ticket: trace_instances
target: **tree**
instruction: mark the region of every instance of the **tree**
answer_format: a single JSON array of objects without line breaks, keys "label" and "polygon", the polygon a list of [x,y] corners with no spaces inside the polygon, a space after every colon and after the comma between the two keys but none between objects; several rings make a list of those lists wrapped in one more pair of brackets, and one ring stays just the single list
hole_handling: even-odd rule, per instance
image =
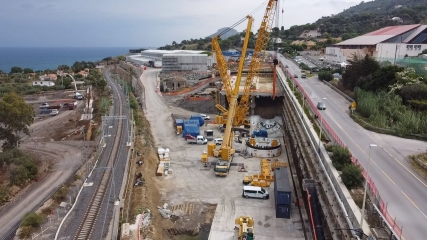
[{"label": "tree", "polygon": [[122,55],[117,57],[120,61],[125,61],[126,59],[126,57]]},{"label": "tree", "polygon": [[22,226],[26,226],[39,227],[40,225],[43,221],[43,216],[35,213],[27,213],[24,215],[24,219],[22,225]]},{"label": "tree", "polygon": [[343,75],[343,83],[346,88],[352,91],[355,86],[364,84],[367,77],[370,76],[380,69],[380,64],[367,54],[362,58],[357,55],[353,55],[353,59],[349,61],[350,65],[347,69]]},{"label": "tree", "polygon": [[33,69],[29,68],[24,68],[23,71],[25,74],[32,73],[34,72]]},{"label": "tree", "polygon": [[380,69],[373,74],[372,79],[363,83],[360,87],[365,90],[368,91],[374,92],[381,91],[386,91],[388,90],[390,85],[392,85],[396,83],[396,73],[404,70],[404,68],[398,66],[392,65],[388,65],[390,66],[385,66]]},{"label": "tree", "polygon": [[413,84],[417,84],[421,83],[422,77],[418,76],[415,72],[415,69],[411,68],[407,68],[403,70],[405,71],[397,72],[395,75],[396,80],[394,84],[389,86],[390,91],[389,92],[389,93],[393,93],[397,92],[403,87],[407,85]]},{"label": "tree", "polygon": [[318,75],[319,80],[321,80],[328,81],[328,82],[333,80],[334,78],[333,74],[331,72],[327,71],[328,72],[323,71],[321,72],[319,72]]},{"label": "tree", "polygon": [[10,74],[17,73],[22,73],[22,68],[18,67],[19,66],[15,66],[11,68]]},{"label": "tree", "polygon": [[31,105],[27,104],[21,96],[14,92],[11,92],[4,95],[2,100],[0,100],[0,139],[5,141],[3,146],[7,148],[11,148],[16,147],[19,142],[20,138],[18,134],[22,132],[28,135],[30,134],[28,128],[32,124],[34,120],[35,114],[34,109]]},{"label": "tree", "polygon": [[345,148],[338,146],[334,146],[332,149],[332,154],[331,158],[333,165],[337,170],[341,170],[345,166],[348,164],[351,164],[351,159],[350,161],[351,155],[348,149],[349,148]]},{"label": "tree", "polygon": [[352,189],[356,187],[360,186],[363,180],[363,176],[359,167],[352,164],[346,164],[342,169],[341,179],[344,184],[348,189]]}]

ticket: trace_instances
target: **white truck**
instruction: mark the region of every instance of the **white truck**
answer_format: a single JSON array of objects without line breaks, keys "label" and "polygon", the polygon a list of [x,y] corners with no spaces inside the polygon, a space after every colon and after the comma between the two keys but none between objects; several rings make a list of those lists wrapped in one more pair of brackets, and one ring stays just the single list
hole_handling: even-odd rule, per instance
[{"label": "white truck", "polygon": [[195,137],[189,134],[188,133],[185,137],[186,141],[191,144],[207,144],[208,140],[203,136],[199,135],[200,136]]}]

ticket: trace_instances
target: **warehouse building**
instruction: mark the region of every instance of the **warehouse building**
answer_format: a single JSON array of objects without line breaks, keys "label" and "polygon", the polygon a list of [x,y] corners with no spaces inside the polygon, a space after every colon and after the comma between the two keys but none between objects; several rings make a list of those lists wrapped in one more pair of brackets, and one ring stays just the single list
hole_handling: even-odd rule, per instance
[{"label": "warehouse building", "polygon": [[330,63],[347,63],[348,60],[352,58],[353,54],[362,55],[367,54],[379,61],[385,61],[394,62],[398,59],[403,59],[406,57],[415,57],[422,53],[422,51],[427,49],[427,25],[413,24],[415,25],[409,25],[389,26],[363,35],[358,37],[346,40],[336,44],[332,47],[327,47],[325,53],[325,60]]},{"label": "warehouse building", "polygon": [[208,54],[177,54],[164,54],[162,58],[162,71],[169,72],[195,71],[200,72],[206,72],[208,65]]},{"label": "warehouse building", "polygon": [[207,51],[197,50],[153,50],[143,50],[140,54],[136,55],[129,55],[126,60],[140,65],[145,65],[153,67],[161,67],[163,71],[195,71],[206,72],[209,66],[210,68],[217,60],[211,56],[208,56],[208,54],[202,54]]}]

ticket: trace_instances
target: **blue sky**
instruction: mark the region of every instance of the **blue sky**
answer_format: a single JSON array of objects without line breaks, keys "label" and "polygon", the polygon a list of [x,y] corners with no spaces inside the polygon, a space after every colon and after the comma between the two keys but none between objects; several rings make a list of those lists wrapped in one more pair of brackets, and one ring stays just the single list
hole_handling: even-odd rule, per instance
[{"label": "blue sky", "polygon": [[[256,8],[267,1],[263,0],[130,0],[2,0],[0,11],[0,47],[156,47],[193,38],[203,38],[214,33],[220,28],[230,26],[254,11]],[[279,0],[279,11],[284,10],[279,21],[279,25],[288,28],[293,25],[298,25],[315,22],[320,17],[338,13],[351,6],[359,4],[361,0]],[[256,32],[259,27],[265,9],[264,7],[253,14],[255,20],[252,31]],[[246,27],[244,22],[235,29],[241,31]]]}]

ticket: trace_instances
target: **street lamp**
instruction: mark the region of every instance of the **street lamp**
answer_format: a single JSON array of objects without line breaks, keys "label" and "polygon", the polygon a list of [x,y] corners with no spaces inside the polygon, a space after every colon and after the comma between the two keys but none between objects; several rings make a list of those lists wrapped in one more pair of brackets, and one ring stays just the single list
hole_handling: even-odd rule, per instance
[{"label": "street lamp", "polygon": [[[320,122],[319,135],[318,150],[320,152],[321,139],[322,129],[322,125],[323,127],[322,122],[322,117],[320,113],[320,110],[319,112]],[[328,98],[323,98],[321,99],[325,100]]]},{"label": "street lamp", "polygon": [[363,224],[365,212],[365,206],[367,190],[367,186],[369,175],[369,168],[371,159],[370,156],[371,151],[372,147],[377,147],[377,145],[375,144],[370,144],[369,147],[368,161],[367,168],[365,183],[364,192],[362,207],[361,222],[360,226],[363,230]]}]

